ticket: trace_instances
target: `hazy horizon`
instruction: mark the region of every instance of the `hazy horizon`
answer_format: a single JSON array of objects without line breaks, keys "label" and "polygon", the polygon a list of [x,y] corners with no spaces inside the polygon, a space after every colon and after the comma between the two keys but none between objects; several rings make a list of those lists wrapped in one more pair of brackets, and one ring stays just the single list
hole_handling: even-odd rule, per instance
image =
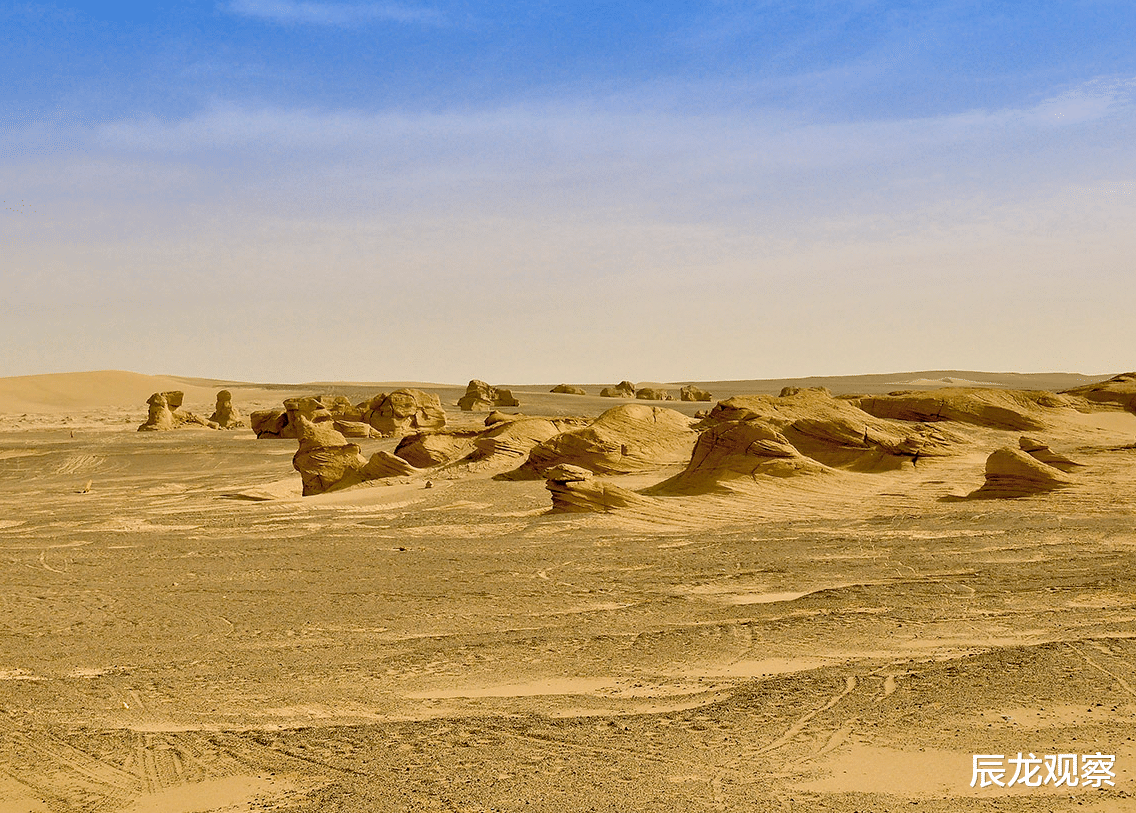
[{"label": "hazy horizon", "polygon": [[544,6],[479,2],[345,3],[233,0],[174,4],[0,3],[4,70],[0,238],[6,318],[0,328],[0,376],[110,368],[253,381],[387,380],[496,381],[741,380],[935,369],[1043,371],[1132,369],[1129,305],[1136,294],[1135,52],[1132,9],[1119,2],[1046,2],[998,7],[949,2],[645,3]]}]

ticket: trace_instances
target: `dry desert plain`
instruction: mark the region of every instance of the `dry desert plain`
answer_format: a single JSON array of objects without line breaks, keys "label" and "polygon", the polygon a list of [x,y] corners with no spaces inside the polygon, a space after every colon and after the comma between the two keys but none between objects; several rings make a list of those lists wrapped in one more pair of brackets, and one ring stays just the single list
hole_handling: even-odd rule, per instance
[{"label": "dry desert plain", "polygon": [[[865,466],[855,437],[820,461],[777,451],[800,471],[717,479],[707,489],[650,489],[684,471],[684,462],[594,478],[625,498],[607,511],[555,514],[544,479],[499,480],[492,469],[457,467],[301,497],[295,440],[257,439],[250,429],[137,432],[151,392],[183,390],[187,407],[206,416],[222,386],[245,415],[296,395],[331,392],[362,400],[392,384],[254,385],[106,372],[0,379],[0,813],[253,811],[1115,811],[1136,809],[1136,414],[1114,404],[1077,400],[1024,410],[1038,425],[1028,432],[950,419],[929,424],[942,453]],[[838,394],[971,387],[1060,391],[1098,380],[1084,377],[916,373],[819,381],[703,382],[714,403],[630,402],[692,415],[722,399],[821,384]],[[1104,754],[1114,756],[1115,785],[971,787],[974,754]],[[1013,499],[960,499],[983,486],[986,457],[1027,433],[1078,464],[1062,488]],[[591,395],[551,394],[548,386],[512,388],[525,415],[595,417],[620,402]],[[449,428],[484,429],[485,414],[457,409],[462,387],[419,385],[441,397]],[[356,439],[364,455],[396,449],[398,438]]]}]

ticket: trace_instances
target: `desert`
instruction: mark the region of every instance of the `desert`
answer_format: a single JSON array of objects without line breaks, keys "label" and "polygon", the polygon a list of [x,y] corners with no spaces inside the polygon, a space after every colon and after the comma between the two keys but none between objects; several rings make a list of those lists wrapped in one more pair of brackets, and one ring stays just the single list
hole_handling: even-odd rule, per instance
[{"label": "desert", "polygon": [[1136,280],[1136,17],[1132,0],[768,0],[512,2],[495,0],[0,0],[0,813],[1136,813],[1136,363],[1131,332]]},{"label": "desert", "polygon": [[[601,397],[602,385],[579,385],[585,394],[511,384],[512,407],[467,411],[461,385],[415,385],[400,414],[376,410],[369,431],[347,438],[335,428],[402,385],[262,385],[109,372],[0,378],[0,484],[5,640],[0,668],[0,811],[774,810],[1129,810],[1136,753],[1136,592],[1132,590],[1136,423],[1129,376],[1011,375],[937,372],[808,380],[669,383],[713,392],[713,403]],[[1114,772],[1108,784],[972,786],[975,755],[1110,755]],[[162,431],[139,431],[154,393],[182,392],[184,409],[207,415],[221,392],[226,415],[248,416],[286,404],[299,430],[284,438],[190,422]],[[376,476],[333,479],[305,497],[312,454],[326,475],[344,447]],[[412,425],[420,403],[434,404],[432,429]]]}]

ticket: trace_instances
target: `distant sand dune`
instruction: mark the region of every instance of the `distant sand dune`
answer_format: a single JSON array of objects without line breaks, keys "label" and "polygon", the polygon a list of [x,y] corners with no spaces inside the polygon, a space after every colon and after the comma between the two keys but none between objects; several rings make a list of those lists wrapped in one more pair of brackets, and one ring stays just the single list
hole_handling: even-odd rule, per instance
[{"label": "distant sand dune", "polygon": [[202,387],[188,386],[173,377],[147,375],[125,371],[108,370],[87,372],[53,374],[0,378],[0,413],[53,412],[84,408],[121,407],[142,407],[151,394],[158,391],[185,390],[187,401],[211,401],[215,396],[215,391]]}]

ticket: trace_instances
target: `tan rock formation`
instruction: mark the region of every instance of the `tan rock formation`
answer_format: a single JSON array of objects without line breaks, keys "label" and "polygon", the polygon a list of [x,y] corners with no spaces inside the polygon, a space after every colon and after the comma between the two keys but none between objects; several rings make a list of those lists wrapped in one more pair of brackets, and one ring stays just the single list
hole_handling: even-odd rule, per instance
[{"label": "tan rock formation", "polygon": [[1073,481],[1063,472],[1036,459],[1022,450],[1006,447],[997,450],[990,455],[986,464],[984,485],[968,496],[973,499],[1014,498],[1044,493],[1071,485]]},{"label": "tan rock formation", "polygon": [[561,384],[554,387],[549,391],[552,393],[568,394],[579,395],[585,395],[588,393],[583,388],[565,384]]},{"label": "tan rock formation", "polygon": [[380,451],[373,454],[362,471],[363,478],[368,481],[398,477],[409,477],[421,474],[422,470],[415,467],[403,459],[385,451]]},{"label": "tan rock formation", "polygon": [[519,402],[514,398],[509,390],[494,387],[480,380],[471,380],[467,386],[467,392],[458,400],[458,406],[464,411],[486,411],[498,407],[514,407],[519,406]]},{"label": "tan rock formation", "polygon": [[546,489],[550,492],[552,503],[551,513],[605,513],[645,505],[650,506],[650,500],[630,490],[601,481],[589,479],[575,479],[562,473],[557,478],[551,478],[546,481]]},{"label": "tan rock formation", "polygon": [[685,385],[680,390],[680,400],[686,402],[708,402],[712,400],[712,394],[693,385]]},{"label": "tan rock formation", "polygon": [[479,435],[478,431],[456,430],[419,433],[403,437],[396,448],[394,454],[417,468],[428,468],[445,464],[464,458],[474,450],[474,439]]},{"label": "tan rock formation", "polygon": [[560,464],[547,470],[544,475],[547,480],[559,483],[582,482],[592,478],[593,474],[590,470],[577,466],[569,464]]},{"label": "tan rock formation", "polygon": [[526,416],[506,416],[507,419],[493,420],[486,429],[477,431],[463,430],[422,433],[405,437],[396,448],[395,454],[418,468],[443,467],[446,476],[494,473],[514,467],[539,443],[550,439],[566,430],[586,425],[586,419],[574,418],[537,418]]},{"label": "tan rock formation", "polygon": [[488,427],[498,423],[516,420],[525,416],[519,413],[506,413],[498,410],[494,410],[487,415],[483,423]]},{"label": "tan rock formation", "polygon": [[825,387],[804,387],[788,386],[782,388],[778,397],[783,398],[788,398],[805,393],[814,393],[818,395],[831,397],[831,393],[829,389]]},{"label": "tan rock formation", "polygon": [[1068,394],[1084,398],[1089,401],[1104,404],[1114,404],[1130,412],[1136,412],[1136,372],[1129,372],[1120,374],[1106,381],[1075,388],[1065,391]]},{"label": "tan rock formation", "polygon": [[877,418],[858,408],[854,402],[832,397],[824,388],[787,388],[780,397],[752,396],[736,397],[719,402],[702,422],[703,426],[712,427],[722,422],[754,422],[762,424],[785,439],[797,452],[825,466],[865,471],[889,470],[909,465],[921,458],[949,454],[962,439],[945,428]]},{"label": "tan rock formation", "polygon": [[154,393],[147,401],[149,410],[146,420],[138,427],[138,431],[164,431],[174,429],[176,424],[170,407],[168,393]]},{"label": "tan rock formation", "polygon": [[640,400],[669,401],[674,400],[673,396],[666,390],[655,388],[643,388],[635,391],[635,397]]},{"label": "tan rock formation", "polygon": [[366,405],[363,415],[364,420],[382,435],[387,436],[412,433],[425,430],[442,429],[447,421],[440,400],[437,395],[416,389],[407,388],[397,390],[389,394],[381,393],[370,400]]},{"label": "tan rock formation", "polygon": [[266,410],[259,410],[251,412],[249,416],[249,425],[259,439],[291,438],[296,439],[295,427],[289,427],[286,410],[279,408]]},{"label": "tan rock formation", "polygon": [[303,485],[303,495],[307,496],[354,485],[364,481],[363,471],[368,462],[363,456],[358,445],[351,443],[335,429],[331,421],[312,422],[301,408],[294,407],[290,416],[292,425],[299,436],[299,448],[293,458],[293,466],[300,473]]},{"label": "tan rock formation", "polygon": [[371,437],[375,434],[370,425],[362,422],[349,420],[333,419],[332,423],[337,430],[346,437],[351,438],[367,438]]},{"label": "tan rock formation", "polygon": [[249,415],[249,424],[259,439],[299,439],[295,416],[301,414],[313,423],[332,422],[337,430],[349,437],[364,438],[371,436],[370,428],[362,422],[362,412],[345,397],[327,394],[297,397],[285,400],[284,408],[254,411]]},{"label": "tan rock formation", "polygon": [[740,480],[751,480],[759,476],[782,478],[806,474],[817,474],[831,470],[826,466],[800,453],[786,437],[766,422],[758,420],[725,421],[701,433],[689,463],[684,471],[649,490],[652,494],[696,494],[729,489]]},{"label": "tan rock formation", "polygon": [[1050,392],[975,388],[952,388],[927,391],[898,391],[885,396],[867,396],[855,400],[859,408],[876,417],[919,422],[956,421],[994,429],[1023,431],[1043,429],[1058,414],[1057,410],[1071,406],[1070,399]]},{"label": "tan rock formation", "polygon": [[181,409],[184,397],[183,391],[168,391],[152,394],[148,400],[148,415],[146,420],[138,427],[138,431],[165,431],[192,424],[212,429],[220,429],[219,425],[194,413]]},{"label": "tan rock formation", "polygon": [[636,395],[636,387],[632,382],[624,380],[613,387],[606,387],[602,389],[600,393],[601,397],[626,398],[634,398]]},{"label": "tan rock formation", "polygon": [[209,420],[216,423],[221,429],[236,429],[246,425],[239,411],[232,403],[232,393],[227,390],[220,390],[217,395],[215,409]]},{"label": "tan rock formation", "polygon": [[585,419],[521,417],[515,420],[497,423],[478,435],[474,442],[474,451],[463,461],[469,464],[476,464],[475,468],[480,471],[513,467],[530,453],[538,444],[549,441],[564,431],[581,427],[589,422]]},{"label": "tan rock formation", "polygon": [[1048,444],[1035,438],[1023,436],[1019,440],[1019,448],[1038,461],[1058,469],[1063,472],[1070,473],[1084,465],[1051,450]]},{"label": "tan rock formation", "polygon": [[620,474],[655,469],[687,461],[697,436],[692,427],[694,420],[671,409],[635,404],[628,404],[609,409],[597,418],[591,425],[563,432],[535,446],[522,466],[507,475],[508,479],[540,479],[546,470],[562,463],[576,465],[598,473]]}]

